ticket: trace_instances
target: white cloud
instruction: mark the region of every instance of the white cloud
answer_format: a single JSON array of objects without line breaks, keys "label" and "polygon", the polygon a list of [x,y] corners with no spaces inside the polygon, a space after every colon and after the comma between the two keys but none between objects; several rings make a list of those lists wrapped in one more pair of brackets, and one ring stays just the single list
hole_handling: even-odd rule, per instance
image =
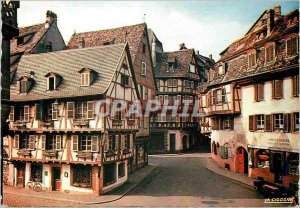
[{"label": "white cloud", "polygon": [[59,2],[25,2],[23,1],[19,10],[19,26],[25,26],[45,21],[45,14],[47,10],[51,10],[58,14],[58,27],[67,43],[74,31],[82,32],[110,28],[140,23],[143,21],[143,14],[146,14],[146,20],[148,27],[154,31],[163,44],[165,51],[169,51],[178,50],[180,42],[184,42],[188,48],[193,48],[200,51],[200,54],[207,56],[212,53],[215,59],[218,59],[218,54],[232,42],[246,32],[247,27],[235,21],[230,22],[212,17],[210,21],[206,21],[200,15],[196,15],[186,13],[177,9],[175,10],[159,5],[154,2],[100,2],[96,1],[90,2],[68,2],[63,1]]}]

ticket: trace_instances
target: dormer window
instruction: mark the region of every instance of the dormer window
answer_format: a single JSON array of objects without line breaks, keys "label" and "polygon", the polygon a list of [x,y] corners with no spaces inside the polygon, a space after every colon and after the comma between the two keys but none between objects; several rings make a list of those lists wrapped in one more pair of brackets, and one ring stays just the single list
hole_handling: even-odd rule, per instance
[{"label": "dormer window", "polygon": [[81,86],[89,86],[90,84],[90,73],[86,72],[87,73],[82,73],[81,76]]},{"label": "dormer window", "polygon": [[267,46],[266,49],[266,62],[270,62],[274,60],[275,56],[275,49],[274,44],[271,44]]},{"label": "dormer window", "polygon": [[29,92],[30,89],[33,83],[33,79],[29,77],[25,76],[22,77],[18,80],[17,85],[18,85],[17,88],[18,89],[20,93],[25,93]]},{"label": "dormer window", "polygon": [[48,91],[52,91],[56,89],[58,86],[59,82],[62,78],[61,76],[55,73],[51,72],[50,72],[44,76],[47,78],[47,89]]},{"label": "dormer window", "polygon": [[20,93],[27,93],[28,91],[29,86],[29,82],[26,80],[21,80],[20,83]]},{"label": "dormer window", "polygon": [[89,68],[85,67],[83,68],[79,71],[80,75],[81,86],[90,86],[97,73],[93,70]]},{"label": "dormer window", "polygon": [[251,52],[253,53],[248,54],[248,65],[249,67],[247,68],[251,68],[256,66],[256,52]]}]

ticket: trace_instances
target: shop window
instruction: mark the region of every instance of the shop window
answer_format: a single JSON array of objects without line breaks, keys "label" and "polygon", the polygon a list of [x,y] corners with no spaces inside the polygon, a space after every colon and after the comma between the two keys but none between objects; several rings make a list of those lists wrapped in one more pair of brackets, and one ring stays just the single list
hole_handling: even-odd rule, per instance
[{"label": "shop window", "polygon": [[220,146],[220,157],[223,159],[227,159],[231,157],[231,149],[229,145],[227,144],[223,146]]},{"label": "shop window", "polygon": [[116,182],[116,165],[117,164],[114,163],[110,164],[104,165],[104,186],[107,186]]},{"label": "shop window", "polygon": [[297,153],[290,153],[290,155],[288,157],[288,167],[289,175],[295,175],[299,176],[299,154]]},{"label": "shop window", "polygon": [[259,150],[257,154],[258,160],[257,167],[259,168],[268,169],[270,168],[269,153],[269,151],[267,150],[260,150],[260,152]]},{"label": "shop window", "polygon": [[42,164],[33,164],[32,162],[31,167],[30,181],[42,182],[42,170],[43,172]]},{"label": "shop window", "polygon": [[138,164],[145,162],[144,161],[144,149],[143,145],[140,145],[138,148],[138,162],[137,160]]},{"label": "shop window", "polygon": [[263,130],[265,128],[264,123],[264,115],[258,115],[256,116],[257,122],[256,120],[257,126],[257,130]]},{"label": "shop window", "polygon": [[274,130],[283,130],[284,122],[283,118],[283,114],[274,114]]},{"label": "shop window", "polygon": [[72,166],[71,167],[73,171],[73,186],[87,188],[91,188],[92,180],[92,168],[91,166],[83,165],[76,165]]},{"label": "shop window", "polygon": [[118,166],[118,178],[124,177],[125,175],[125,163],[120,163]]}]

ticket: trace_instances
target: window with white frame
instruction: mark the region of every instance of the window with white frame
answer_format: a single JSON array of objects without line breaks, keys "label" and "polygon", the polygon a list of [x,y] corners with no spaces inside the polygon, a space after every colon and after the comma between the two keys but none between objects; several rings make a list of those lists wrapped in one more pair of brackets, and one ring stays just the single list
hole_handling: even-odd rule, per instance
[{"label": "window with white frame", "polygon": [[48,77],[48,81],[47,79],[48,83],[48,90],[51,91],[56,89],[56,80],[55,76],[52,76]]},{"label": "window with white frame", "polygon": [[29,85],[29,81],[25,80],[21,80],[20,83],[20,93],[27,93],[28,91]]},{"label": "window with white frame", "polygon": [[259,130],[260,129],[264,129],[264,115],[258,115],[256,116],[257,120],[257,129]]},{"label": "window with white frame", "polygon": [[87,102],[79,102],[77,103],[76,112],[76,118],[79,119],[86,119],[87,117]]},{"label": "window with white frame", "polygon": [[283,130],[283,126],[284,126],[283,124],[284,122],[283,118],[283,114],[274,114],[274,129],[277,130]]}]

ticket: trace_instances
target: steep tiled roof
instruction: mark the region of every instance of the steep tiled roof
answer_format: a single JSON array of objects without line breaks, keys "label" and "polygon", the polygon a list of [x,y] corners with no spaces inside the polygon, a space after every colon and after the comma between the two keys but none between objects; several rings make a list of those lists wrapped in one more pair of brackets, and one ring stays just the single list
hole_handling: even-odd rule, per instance
[{"label": "steep tiled roof", "polygon": [[43,24],[31,25],[33,26],[23,27],[19,28],[19,36],[20,36],[30,35],[31,36],[29,40],[23,44],[17,45],[16,42],[17,41],[16,39],[12,39],[10,42],[10,47],[11,45],[10,51],[11,55],[13,54],[22,53],[26,54],[30,53],[30,52],[40,40],[48,30],[48,28],[45,28],[45,23],[41,23]]},{"label": "steep tiled roof", "polygon": [[[215,64],[212,68],[214,76],[213,80],[210,81],[208,86],[211,86],[222,83],[267,73],[278,69],[291,67],[299,64],[298,60],[298,56],[290,57],[286,57],[286,50],[284,38],[291,33],[299,34],[299,10],[296,10],[285,15],[280,16],[275,20],[273,28],[269,34],[262,37],[258,37],[261,32],[267,33],[267,25],[262,25],[257,29],[252,29],[243,37],[228,46],[221,54],[221,59],[215,63]],[[271,63],[265,63],[265,52],[264,45],[269,42],[277,42],[275,60]],[[251,50],[253,49],[257,50],[257,62],[256,66],[249,69],[248,66],[247,51]],[[223,75],[217,75],[218,68],[223,62],[227,62],[227,72]]]},{"label": "steep tiled roof", "polygon": [[128,42],[130,49],[130,50],[133,62],[137,53],[141,38],[143,36],[146,26],[146,24],[142,23],[144,24],[140,24],[110,29],[95,31],[88,32],[78,33],[73,34],[68,44],[68,49],[73,49],[78,48],[80,41],[84,40],[85,44],[85,47],[101,46],[102,45],[106,43],[104,42],[110,42],[115,44]]},{"label": "steep tiled roof", "polygon": [[[11,100],[16,101],[24,101],[68,97],[93,95],[97,95],[105,93],[111,81],[117,66],[124,51],[126,44],[115,44],[115,45],[69,50],[38,54],[24,55],[21,59],[15,77],[11,86]],[[34,83],[27,95],[19,94],[17,87],[17,80],[23,76],[29,76],[30,71],[34,71],[33,80],[34,78]],[[85,67],[93,70],[96,74],[90,86],[84,87],[80,87],[81,83],[79,71]],[[62,77],[62,81],[54,91],[47,91],[47,82],[45,77],[50,71]]]},{"label": "steep tiled roof", "polygon": [[[155,77],[165,77],[184,76],[188,74],[189,72],[189,64],[191,63],[193,56],[193,49],[186,49],[177,51],[171,52],[169,52],[157,53],[157,63],[155,67]],[[169,67],[169,63],[167,62],[173,62],[173,68]]]}]

